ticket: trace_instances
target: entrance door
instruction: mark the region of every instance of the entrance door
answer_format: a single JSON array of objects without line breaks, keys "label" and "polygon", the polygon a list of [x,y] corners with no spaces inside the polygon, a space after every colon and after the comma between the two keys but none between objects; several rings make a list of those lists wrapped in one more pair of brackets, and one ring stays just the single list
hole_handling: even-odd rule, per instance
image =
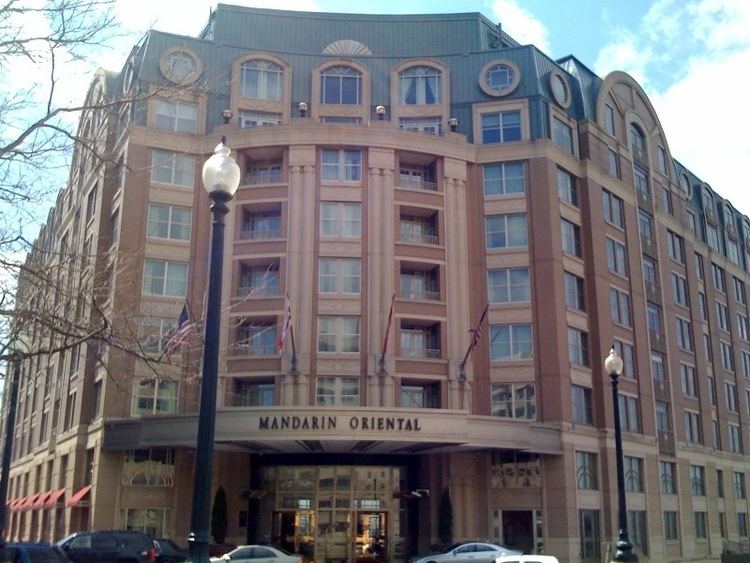
[{"label": "entrance door", "polygon": [[355,543],[354,550],[357,562],[386,562],[388,559],[387,555],[388,549],[387,540],[388,536],[387,525],[387,512],[356,512],[356,533],[353,539]]},{"label": "entrance door", "polygon": [[534,510],[502,510],[503,544],[511,548],[519,550],[525,553],[533,553],[535,549],[534,534]]},{"label": "entrance door", "polygon": [[272,543],[292,553],[296,553],[305,556],[312,556],[314,548],[315,511],[303,510],[297,511],[279,511],[274,513],[272,535]]}]

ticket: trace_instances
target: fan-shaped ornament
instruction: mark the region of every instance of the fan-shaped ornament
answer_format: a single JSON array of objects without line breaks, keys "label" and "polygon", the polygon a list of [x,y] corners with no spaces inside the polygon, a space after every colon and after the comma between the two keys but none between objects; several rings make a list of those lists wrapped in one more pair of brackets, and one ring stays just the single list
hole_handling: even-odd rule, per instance
[{"label": "fan-shaped ornament", "polygon": [[372,54],[371,50],[365,45],[355,40],[346,39],[344,40],[338,40],[330,44],[323,50],[323,54],[342,56],[371,56]]}]

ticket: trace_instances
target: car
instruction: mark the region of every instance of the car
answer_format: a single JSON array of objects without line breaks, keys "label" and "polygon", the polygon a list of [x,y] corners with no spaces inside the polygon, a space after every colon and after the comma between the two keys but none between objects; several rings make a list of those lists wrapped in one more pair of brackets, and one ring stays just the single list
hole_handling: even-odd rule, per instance
[{"label": "car", "polygon": [[496,560],[495,563],[559,563],[559,560],[555,556],[541,555],[511,555],[501,557]]},{"label": "car", "polygon": [[70,561],[59,547],[45,543],[32,543],[18,542],[5,544],[0,550],[0,563],[67,563]]},{"label": "car", "polygon": [[210,563],[263,563],[267,562],[280,563],[302,563],[303,559],[300,555],[292,554],[282,549],[266,545],[247,545],[243,546],[239,546],[235,549],[219,557],[214,557],[210,558]]},{"label": "car", "polygon": [[133,530],[103,530],[91,532],[76,532],[59,541],[56,545],[60,547],[71,561],[77,563],[155,563],[157,559],[157,550],[151,537],[142,532]]},{"label": "car", "polygon": [[521,555],[522,552],[502,545],[488,542],[461,542],[453,545],[441,552],[419,557],[412,560],[412,563],[459,563],[463,562],[480,563],[494,563],[499,557],[507,555]]},{"label": "car", "polygon": [[159,563],[180,563],[186,561],[189,555],[189,551],[176,544],[173,540],[166,538],[155,538],[154,541],[157,553],[156,561]]}]

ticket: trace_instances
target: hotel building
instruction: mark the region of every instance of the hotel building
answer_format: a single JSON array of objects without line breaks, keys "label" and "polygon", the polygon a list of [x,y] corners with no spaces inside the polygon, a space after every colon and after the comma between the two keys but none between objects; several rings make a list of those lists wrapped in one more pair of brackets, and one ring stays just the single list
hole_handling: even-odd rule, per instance
[{"label": "hotel building", "polygon": [[[437,543],[440,497],[450,492],[455,540],[482,539],[557,556],[561,562],[602,561],[616,534],[617,499],[611,385],[601,363],[613,344],[625,362],[619,391],[630,535],[645,562],[721,554],[725,542],[748,542],[747,457],[750,399],[750,333],[747,291],[750,263],[750,221],[672,156],[667,137],[643,88],[622,71],[599,77],[572,55],[555,61],[532,45],[520,45],[480,13],[398,16],[289,12],[218,5],[198,38],[151,31],[134,47],[121,72],[97,74],[87,96],[92,104],[127,98],[114,112],[96,108],[83,114],[68,184],[60,193],[27,263],[56,273],[62,292],[46,294],[22,278],[18,298],[85,319],[112,318],[123,346],[90,342],[23,363],[10,490],[9,538],[53,541],[76,529],[133,528],[185,542],[189,526],[210,228],[209,201],[199,179],[201,166],[224,134],[243,175],[227,219],[213,488],[227,491],[230,543],[271,543],[320,562],[403,561]],[[171,338],[183,306],[195,327],[180,347]],[[277,351],[289,304],[293,331]],[[38,346],[50,337],[38,326],[29,334]],[[486,307],[477,345],[462,363]],[[98,147],[109,158],[93,159],[85,145]]]}]

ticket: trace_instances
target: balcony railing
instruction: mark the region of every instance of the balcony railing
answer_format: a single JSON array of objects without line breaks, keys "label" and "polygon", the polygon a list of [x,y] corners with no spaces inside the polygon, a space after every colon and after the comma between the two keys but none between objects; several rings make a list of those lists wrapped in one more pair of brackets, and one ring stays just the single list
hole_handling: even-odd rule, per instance
[{"label": "balcony railing", "polygon": [[276,353],[276,348],[275,344],[235,344],[233,347],[233,355],[250,356],[273,355]]},{"label": "balcony railing", "polygon": [[405,242],[423,244],[438,245],[438,237],[436,234],[416,233],[409,232],[407,233],[402,232],[400,236],[400,241]]},{"label": "balcony railing", "polygon": [[410,289],[412,290],[402,291],[401,297],[407,299],[427,301],[435,301],[440,299],[440,295],[439,291],[428,290]]},{"label": "balcony railing", "polygon": [[422,178],[410,176],[400,176],[399,185],[401,188],[426,191],[437,191],[437,183],[423,180]]},{"label": "balcony railing", "polygon": [[276,239],[280,238],[280,229],[263,229],[261,230],[242,230],[240,233],[240,238],[243,240],[263,240]]},{"label": "balcony railing", "polygon": [[278,183],[282,182],[282,177],[281,170],[270,172],[254,172],[246,173],[243,179],[243,185],[258,185],[263,184]]},{"label": "balcony railing", "polygon": [[237,288],[237,297],[266,297],[279,296],[278,287],[265,285],[267,286],[242,286]]},{"label": "balcony railing", "polygon": [[418,359],[440,359],[441,355],[441,351],[439,349],[419,348],[403,348],[401,351],[401,357],[407,358]]}]

